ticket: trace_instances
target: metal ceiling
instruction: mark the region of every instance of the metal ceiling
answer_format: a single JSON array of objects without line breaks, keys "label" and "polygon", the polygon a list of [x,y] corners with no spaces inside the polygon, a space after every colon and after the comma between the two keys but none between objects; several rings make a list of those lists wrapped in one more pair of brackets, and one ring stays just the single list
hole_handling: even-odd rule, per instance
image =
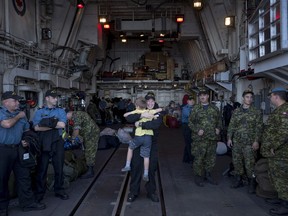
[{"label": "metal ceiling", "polygon": [[99,15],[103,15],[108,17],[109,21],[113,21],[117,18],[124,20],[145,20],[154,19],[162,17],[166,17],[170,18],[175,17],[176,14],[183,13],[184,7],[189,5],[189,0],[89,0],[89,3],[96,4],[99,6]]}]

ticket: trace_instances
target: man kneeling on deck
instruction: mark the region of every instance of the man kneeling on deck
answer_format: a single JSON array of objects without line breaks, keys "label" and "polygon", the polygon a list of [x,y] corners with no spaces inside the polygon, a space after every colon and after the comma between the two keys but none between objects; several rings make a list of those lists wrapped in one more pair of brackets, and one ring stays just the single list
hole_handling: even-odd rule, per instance
[{"label": "man kneeling on deck", "polygon": [[95,160],[98,147],[98,142],[100,135],[100,130],[96,123],[95,122],[86,112],[80,111],[68,111],[67,114],[67,118],[68,120],[72,120],[74,124],[73,126],[73,130],[72,137],[74,138],[80,135],[81,136],[83,137],[83,142],[85,146],[84,150],[85,154],[86,163],[88,167],[88,171],[79,178],[83,178],[81,179],[91,178],[94,176],[94,172]]}]

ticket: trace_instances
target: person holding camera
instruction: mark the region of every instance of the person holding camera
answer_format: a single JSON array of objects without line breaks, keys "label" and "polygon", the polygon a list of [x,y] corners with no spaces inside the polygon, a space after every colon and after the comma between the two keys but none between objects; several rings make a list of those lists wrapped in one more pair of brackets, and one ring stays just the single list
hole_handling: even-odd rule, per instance
[{"label": "person holding camera", "polygon": [[63,200],[69,199],[69,197],[64,190],[63,185],[64,182],[63,177],[64,153],[64,142],[62,138],[62,131],[66,125],[67,119],[65,110],[56,106],[57,104],[57,92],[54,90],[48,90],[45,95],[46,106],[36,111],[33,120],[33,126],[38,135],[41,147],[41,155],[38,162],[36,182],[36,198],[39,203],[43,199],[46,189],[46,185],[47,171],[49,163],[50,158],[52,159],[52,163],[54,170],[55,175],[54,176],[54,188],[55,196]]},{"label": "person holding camera", "polygon": [[9,196],[8,185],[9,178],[12,171],[13,170],[18,187],[18,192],[19,204],[23,211],[41,210],[47,207],[42,203],[36,203],[34,200],[34,195],[31,188],[30,168],[21,163],[21,159],[28,160],[30,155],[26,153],[25,155],[19,154],[19,148],[29,148],[30,143],[28,139],[24,139],[24,134],[29,132],[29,124],[25,114],[23,111],[19,111],[19,100],[22,98],[12,91],[7,91],[2,94],[2,105],[0,108],[0,155],[1,159],[0,164],[0,215],[8,215]]}]

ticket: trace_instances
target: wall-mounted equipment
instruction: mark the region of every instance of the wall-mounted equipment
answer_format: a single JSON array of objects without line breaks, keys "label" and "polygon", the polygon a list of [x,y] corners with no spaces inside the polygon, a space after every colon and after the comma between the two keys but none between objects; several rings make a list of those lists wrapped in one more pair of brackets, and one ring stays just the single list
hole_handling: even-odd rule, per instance
[{"label": "wall-mounted equipment", "polygon": [[52,38],[52,33],[51,29],[47,28],[42,28],[42,40],[48,40]]}]

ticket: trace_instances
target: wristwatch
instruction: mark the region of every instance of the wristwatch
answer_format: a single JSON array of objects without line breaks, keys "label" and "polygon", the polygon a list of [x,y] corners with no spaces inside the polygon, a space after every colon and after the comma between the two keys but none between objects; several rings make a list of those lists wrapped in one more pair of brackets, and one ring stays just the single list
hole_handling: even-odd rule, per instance
[{"label": "wristwatch", "polygon": [[142,127],[142,122],[139,122],[138,126],[141,127]]}]

